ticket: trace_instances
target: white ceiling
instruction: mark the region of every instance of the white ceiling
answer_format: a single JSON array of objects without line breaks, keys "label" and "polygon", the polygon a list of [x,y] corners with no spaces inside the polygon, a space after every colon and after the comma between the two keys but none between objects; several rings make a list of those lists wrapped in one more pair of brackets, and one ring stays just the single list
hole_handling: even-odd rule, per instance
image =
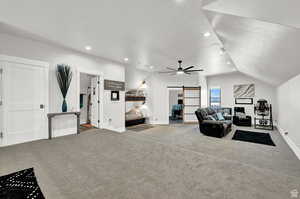
[{"label": "white ceiling", "polygon": [[273,23],[281,24],[287,26],[293,27],[300,28],[300,14],[299,10],[300,6],[300,0],[218,0],[212,2],[204,7],[205,9],[218,12],[239,16],[260,20]]},{"label": "white ceiling", "polygon": [[277,85],[300,73],[300,69],[299,65],[300,61],[299,57],[300,47],[300,34],[299,30],[276,24],[230,15],[207,11],[207,15],[217,34],[223,43],[225,48],[236,65],[238,70],[249,75],[270,83],[270,84]]},{"label": "white ceiling", "polygon": [[76,50],[85,51],[84,46],[91,45],[94,49],[89,53],[117,61],[122,62],[124,57],[131,59],[129,64],[142,68],[152,65],[158,70],[171,66],[177,67],[177,59],[183,59],[185,65],[195,65],[205,69],[205,74],[212,74],[235,71],[236,67],[226,65],[226,57],[219,55],[220,43],[215,35],[207,38],[202,35],[208,31],[213,32],[207,20],[202,11],[202,2],[198,0],[133,0],[129,1],[105,0],[76,1],[72,0],[53,0],[49,1],[31,0],[22,1],[16,0],[1,0],[0,13],[0,21],[33,33],[37,35]]},{"label": "white ceiling", "polygon": [[[299,3],[294,0],[287,0],[274,3],[269,0],[225,0],[196,0],[133,0],[129,1],[103,0],[76,1],[72,0],[53,0],[49,1],[33,0],[20,1],[16,0],[1,0],[0,7],[0,22],[30,33],[38,38],[42,38],[63,46],[97,56],[107,58],[119,62],[123,62],[125,57],[129,58],[128,66],[149,70],[149,66],[155,66],[155,70],[161,70],[168,66],[177,67],[177,59],[183,59],[186,66],[195,65],[205,69],[204,75],[212,75],[232,72],[238,70],[247,74],[276,85],[299,73],[297,56],[299,40],[297,36],[298,30],[286,26],[300,27],[300,17],[295,8]],[[257,20],[253,18],[284,24],[287,26],[276,25]],[[12,33],[17,29],[2,25],[0,31],[7,31],[2,29],[9,29]],[[87,52],[84,47],[88,45],[92,46],[92,51]],[[203,37],[204,32],[212,32],[210,37]],[[220,50],[224,46],[226,50],[225,54],[220,54]],[[205,5],[205,12],[201,9]],[[296,6],[290,9],[289,5]],[[277,11],[282,8],[282,12]]]},{"label": "white ceiling", "polygon": [[270,83],[274,85],[278,85],[286,81],[296,75],[300,73],[300,61],[299,57],[300,45],[300,13],[298,9],[300,6],[300,1],[296,0],[279,0],[275,1],[271,0],[218,0],[209,4],[204,7],[205,13],[219,38],[222,42],[230,56],[236,65],[238,70],[246,74]]}]

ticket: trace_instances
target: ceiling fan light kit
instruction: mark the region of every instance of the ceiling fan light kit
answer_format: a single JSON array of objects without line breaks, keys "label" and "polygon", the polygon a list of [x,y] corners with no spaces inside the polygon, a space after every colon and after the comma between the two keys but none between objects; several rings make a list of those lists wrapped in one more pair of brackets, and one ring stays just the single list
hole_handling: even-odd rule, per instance
[{"label": "ceiling fan light kit", "polygon": [[179,64],[178,68],[176,69],[170,67],[166,67],[167,70],[170,70],[168,71],[162,71],[158,73],[162,73],[174,75],[181,75],[186,74],[191,75],[191,73],[196,72],[200,72],[204,70],[202,69],[191,70],[195,67],[194,66],[190,66],[186,68],[183,68],[182,65],[182,60],[178,60],[178,64]]}]

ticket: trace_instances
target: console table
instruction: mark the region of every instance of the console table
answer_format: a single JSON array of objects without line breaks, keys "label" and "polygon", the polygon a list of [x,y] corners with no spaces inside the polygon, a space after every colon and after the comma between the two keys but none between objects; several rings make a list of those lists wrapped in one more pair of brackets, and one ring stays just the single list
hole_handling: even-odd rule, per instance
[{"label": "console table", "polygon": [[52,118],[57,116],[68,115],[76,115],[77,119],[77,134],[80,134],[80,112],[63,112],[59,113],[49,113],[47,114],[48,118],[48,129],[49,137],[47,138],[52,139]]}]

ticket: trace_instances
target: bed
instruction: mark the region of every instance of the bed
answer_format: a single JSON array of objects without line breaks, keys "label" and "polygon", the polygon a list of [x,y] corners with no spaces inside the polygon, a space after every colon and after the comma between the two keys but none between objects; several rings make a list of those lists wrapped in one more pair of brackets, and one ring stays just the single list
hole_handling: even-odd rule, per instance
[{"label": "bed", "polygon": [[125,113],[125,125],[126,127],[140,124],[144,124],[146,119],[143,114],[141,110],[140,111],[139,107],[134,107],[136,108],[133,108],[129,111]]}]

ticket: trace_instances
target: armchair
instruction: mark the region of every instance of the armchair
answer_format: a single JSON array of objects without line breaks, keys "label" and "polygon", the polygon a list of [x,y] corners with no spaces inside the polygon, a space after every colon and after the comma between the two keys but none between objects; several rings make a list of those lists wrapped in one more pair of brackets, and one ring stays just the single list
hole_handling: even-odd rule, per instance
[{"label": "armchair", "polygon": [[245,114],[245,108],[243,107],[234,107],[234,113],[233,120],[233,124],[239,126],[252,126],[252,117],[250,116],[246,116],[246,114],[243,118],[240,114]]}]

